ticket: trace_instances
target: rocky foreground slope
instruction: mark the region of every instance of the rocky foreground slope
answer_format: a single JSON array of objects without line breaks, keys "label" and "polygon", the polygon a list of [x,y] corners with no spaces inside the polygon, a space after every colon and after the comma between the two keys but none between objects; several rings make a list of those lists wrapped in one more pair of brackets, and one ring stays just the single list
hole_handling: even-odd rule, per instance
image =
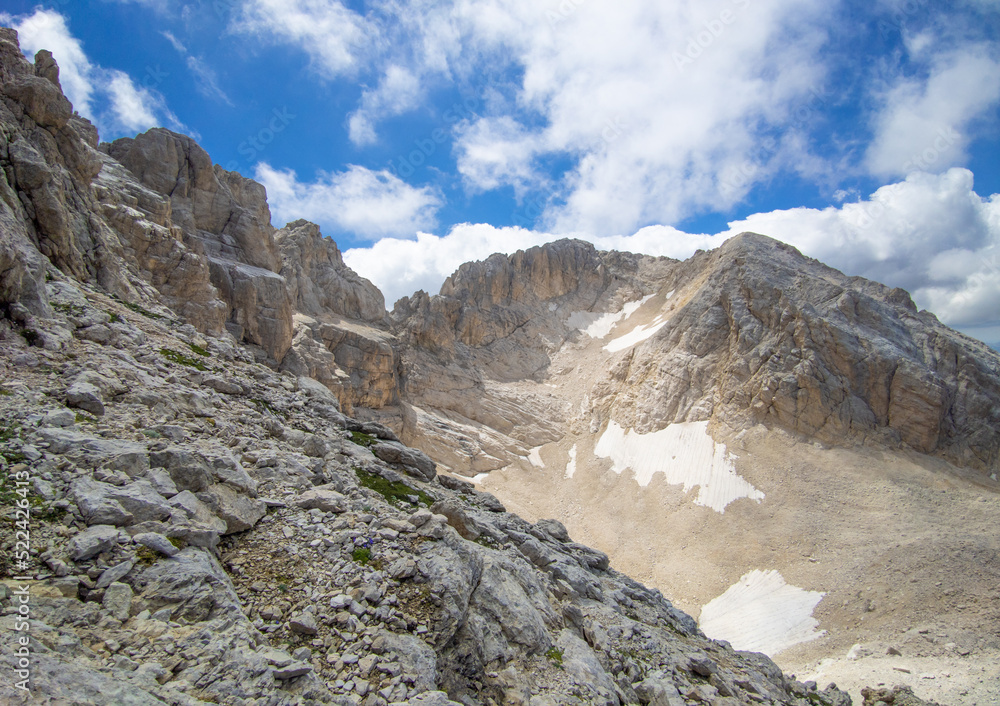
[{"label": "rocky foreground slope", "polygon": [[[606,554],[573,542],[558,522],[527,523],[469,484],[438,474],[435,461],[463,474],[499,469],[564,436],[567,421],[598,432],[613,420],[646,432],[676,421],[751,419],[835,442],[868,440],[940,455],[987,474],[997,471],[997,356],[918,312],[903,293],[839,275],[764,237],[749,235],[686,263],[596,250],[568,241],[463,266],[434,298],[420,292],[386,312],[380,292],[345,266],[336,246],[305,220],[274,229],[261,185],[220,168],[189,138],[160,129],[106,145],[61,93],[57,65],[46,51],[27,62],[12,30],[0,29],[0,351],[4,512],[14,519],[26,499],[32,551],[20,567],[15,534],[4,534],[7,576],[30,574],[31,697],[16,687],[20,582],[5,581],[0,693],[13,703],[412,703],[517,704],[848,703],[847,694],[786,678],[768,658],[709,641],[661,596],[611,569]],[[637,302],[673,312],[641,346],[622,348],[583,406],[538,392],[555,353],[603,318]]]},{"label": "rocky foreground slope", "polygon": [[[54,318],[0,323],[0,428],[5,522],[12,521],[20,497],[28,499],[31,554],[22,566],[13,551],[13,535],[4,533],[4,574],[35,576],[36,581],[4,581],[5,614],[0,635],[0,693],[5,703],[181,704],[406,703],[436,704],[687,703],[847,703],[844,693],[796,683],[760,654],[739,653],[702,637],[693,622],[661,596],[612,570],[605,554],[573,542],[557,521],[528,524],[464,481],[437,476],[429,458],[396,442],[391,430],[343,416],[328,388],[308,378],[275,373],[223,338],[203,338],[190,326],[126,307],[95,287],[71,283],[55,273],[46,287]],[[17,637],[30,634],[30,698],[16,686]],[[28,585],[31,626],[19,633],[17,591]],[[61,345],[30,346],[23,333],[45,329]],[[107,340],[97,343],[79,335],[98,325],[107,330]]]}]

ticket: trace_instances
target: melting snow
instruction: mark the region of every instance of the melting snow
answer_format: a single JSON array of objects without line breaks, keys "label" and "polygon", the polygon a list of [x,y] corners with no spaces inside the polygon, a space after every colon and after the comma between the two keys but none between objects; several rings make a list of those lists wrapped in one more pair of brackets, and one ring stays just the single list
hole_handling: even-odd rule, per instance
[{"label": "melting snow", "polygon": [[744,497],[759,501],[764,498],[764,494],[735,472],[734,456],[728,453],[724,444],[717,444],[707,432],[708,421],[673,424],[659,431],[647,434],[639,434],[630,429],[627,433],[612,420],[594,448],[595,456],[611,459],[616,474],[631,468],[639,485],[647,487],[655,473],[663,473],[670,484],[682,484],[685,493],[695,486],[700,488],[694,504],[708,507],[720,513],[734,500]]},{"label": "melting snow", "polygon": [[577,329],[591,337],[599,339],[607,336],[618,322],[628,318],[655,295],[649,295],[639,300],[625,304],[621,311],[601,314],[590,312],[574,312],[567,321],[568,325]]},{"label": "melting snow", "polygon": [[489,475],[488,471],[476,475],[471,478],[471,481],[476,484],[482,484]]},{"label": "melting snow", "polygon": [[663,319],[662,315],[658,315],[649,325],[639,325],[629,333],[614,339],[603,347],[611,353],[620,351],[635,345],[651,337],[663,327],[668,322]]},{"label": "melting snow", "polygon": [[544,468],[545,464],[540,455],[541,446],[531,449],[528,458],[531,464],[535,467],[540,468]]},{"label": "melting snow", "polygon": [[794,645],[821,637],[826,631],[817,631],[818,623],[811,615],[825,593],[810,591],[786,584],[780,572],[755,570],[745,575],[735,584],[702,608],[698,624],[709,638],[728,640],[735,649],[760,652],[772,656]]},{"label": "melting snow", "polygon": [[577,445],[573,445],[569,452],[569,461],[566,468],[565,474],[565,478],[569,479],[573,477],[576,471]]}]

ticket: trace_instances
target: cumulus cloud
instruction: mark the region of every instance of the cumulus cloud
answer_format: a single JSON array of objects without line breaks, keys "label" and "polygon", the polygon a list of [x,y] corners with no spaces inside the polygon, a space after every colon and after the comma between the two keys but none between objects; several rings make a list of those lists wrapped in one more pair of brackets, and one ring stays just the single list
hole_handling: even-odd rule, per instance
[{"label": "cumulus cloud", "polygon": [[[989,111],[995,109],[1000,99],[1000,65],[985,46],[974,46],[933,56],[928,74],[925,78],[902,78],[884,94],[882,110],[875,116],[875,134],[867,152],[867,163],[872,172],[879,176],[903,176],[914,171],[940,171],[965,162],[970,125]],[[909,43],[912,51],[919,54],[930,41],[925,34],[918,41]]]},{"label": "cumulus cloud", "polygon": [[345,232],[366,239],[400,236],[406,237],[436,224],[435,215],[441,204],[440,196],[431,188],[410,186],[386,170],[376,171],[352,164],[346,171],[335,173],[321,173],[313,183],[300,182],[294,171],[273,169],[267,162],[256,165],[255,177],[267,190],[269,204],[277,222],[285,222],[299,218],[309,219],[321,225],[328,231]]},{"label": "cumulus cloud", "polygon": [[167,107],[162,95],[152,87],[139,85],[127,74],[119,70],[105,68],[90,62],[80,41],[73,36],[63,15],[55,11],[38,8],[32,15],[18,16],[0,15],[0,19],[18,31],[22,50],[31,57],[40,49],[50,49],[60,68],[60,82],[66,95],[73,104],[75,110],[95,123],[105,138],[111,138],[165,124],[177,129],[185,128]]},{"label": "cumulus cloud", "polygon": [[[1000,194],[984,199],[974,192],[972,173],[955,167],[940,175],[916,172],[903,181],[883,187],[863,200],[825,209],[801,208],[760,213],[729,224],[729,230],[716,234],[691,234],[666,226],[647,226],[632,234],[596,237],[577,234],[602,249],[627,251],[684,259],[699,249],[711,249],[743,231],[754,231],[779,239],[850,275],[860,275],[909,290],[919,306],[934,311],[946,323],[992,344],[1000,338]],[[380,287],[389,303],[420,288],[435,294],[446,277],[465,261],[483,259],[496,252],[508,253],[557,239],[553,233],[515,228],[460,224],[443,237],[422,233],[414,240],[386,239],[366,248],[348,249],[343,256],[350,266]]]},{"label": "cumulus cloud", "polygon": [[346,7],[338,0],[246,0],[234,25],[236,31],[254,34],[263,41],[282,41],[299,46],[310,56],[321,74],[333,77],[354,71],[374,29],[364,18]]}]

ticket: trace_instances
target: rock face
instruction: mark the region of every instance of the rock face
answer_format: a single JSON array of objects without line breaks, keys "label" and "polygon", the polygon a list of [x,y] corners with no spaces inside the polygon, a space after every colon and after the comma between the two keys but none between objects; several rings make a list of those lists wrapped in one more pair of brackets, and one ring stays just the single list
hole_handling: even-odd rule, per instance
[{"label": "rock face", "polygon": [[598,321],[602,311],[619,318],[624,304],[662,307],[646,326],[650,333],[609,350],[587,396],[585,415],[593,432],[612,421],[645,434],[678,422],[718,420],[738,429],[760,423],[832,444],[873,443],[940,456],[958,465],[995,474],[1000,467],[1000,358],[993,350],[941,325],[930,312],[918,312],[906,292],[837,272],[768,237],[748,233],[684,262],[595,251],[585,243],[564,241],[462,267],[448,280],[437,298],[420,293],[398,303],[392,315],[403,343],[403,397],[410,405],[403,436],[458,471],[469,474],[500,468],[533,447],[562,437],[537,419],[567,422],[581,411],[564,409],[510,383],[548,380],[552,356]]}]

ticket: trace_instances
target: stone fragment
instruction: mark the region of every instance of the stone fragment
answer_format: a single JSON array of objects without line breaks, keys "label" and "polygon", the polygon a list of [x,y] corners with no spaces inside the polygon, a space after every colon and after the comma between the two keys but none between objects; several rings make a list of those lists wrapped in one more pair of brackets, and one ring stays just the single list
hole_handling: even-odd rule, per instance
[{"label": "stone fragment", "polygon": [[380,459],[387,462],[401,465],[407,473],[426,481],[432,481],[436,476],[436,464],[422,451],[404,446],[400,443],[387,441],[383,441],[372,446],[372,453]]},{"label": "stone fragment", "polygon": [[105,412],[104,402],[100,391],[95,385],[85,382],[75,382],[67,389],[67,406],[82,409],[96,416],[102,416]]},{"label": "stone fragment", "polygon": [[74,536],[69,545],[69,555],[75,561],[81,561],[89,559],[110,548],[117,542],[118,531],[115,527],[107,525],[94,525]]},{"label": "stone fragment", "polygon": [[295,506],[305,509],[317,509],[327,512],[341,513],[345,511],[347,499],[340,493],[335,490],[327,488],[315,488],[305,492],[298,496],[294,502]]},{"label": "stone fragment", "polygon": [[124,621],[129,618],[133,597],[133,592],[130,586],[126,584],[117,582],[113,582],[107,586],[103,597],[102,604],[114,618],[120,621]]},{"label": "stone fragment", "polygon": [[96,584],[95,588],[102,589],[107,587],[127,575],[132,569],[135,564],[131,561],[125,561],[105,570],[100,576]]},{"label": "stone fragment", "polygon": [[131,539],[136,543],[154,550],[168,557],[174,556],[179,550],[167,537],[161,534],[153,532],[145,532],[134,535]]},{"label": "stone fragment", "polygon": [[318,631],[318,626],[315,617],[312,613],[305,612],[291,618],[289,622],[289,629],[297,633],[305,635],[315,635]]}]

